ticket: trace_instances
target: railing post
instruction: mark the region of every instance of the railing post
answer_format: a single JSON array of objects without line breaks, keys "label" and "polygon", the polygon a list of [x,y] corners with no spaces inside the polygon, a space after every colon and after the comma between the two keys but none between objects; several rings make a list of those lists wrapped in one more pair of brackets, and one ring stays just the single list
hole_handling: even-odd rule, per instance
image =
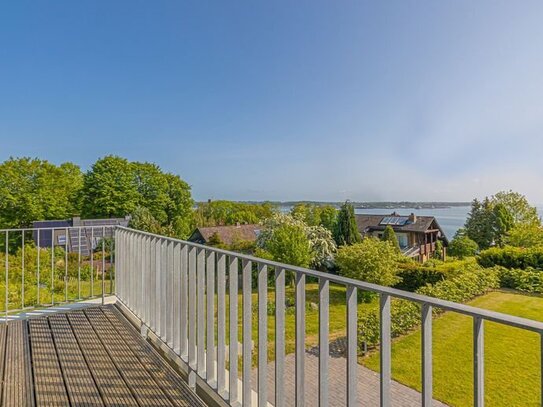
[{"label": "railing post", "polygon": [[380,403],[381,407],[386,407],[390,406],[390,393],[391,371],[391,327],[390,312],[391,304],[390,295],[382,293],[380,296]]},{"label": "railing post", "polygon": [[215,360],[216,360],[215,335],[215,312],[214,308],[215,294],[215,254],[212,250],[207,253],[206,268],[206,281],[207,285],[206,290],[206,323],[207,321],[206,338],[207,342],[206,347],[206,380],[212,387],[216,387]]},{"label": "railing post", "polygon": [[422,360],[422,403],[423,407],[431,407],[432,405],[433,394],[432,385],[432,310],[432,306],[428,304],[423,304],[422,309],[422,338],[421,342],[422,350],[421,348]]},{"label": "railing post", "polygon": [[9,233],[7,230],[5,233],[5,322],[7,325],[8,319],[9,297],[9,287],[8,289],[9,283],[9,254],[8,247]]},{"label": "railing post", "polygon": [[36,306],[39,306],[41,301],[40,298],[40,260],[41,256],[40,235],[40,229],[38,229],[37,232],[37,293]]},{"label": "railing post", "polygon": [[258,406],[266,406],[267,402],[267,329],[267,313],[268,273],[267,266],[259,263],[258,268]]},{"label": "railing post", "polygon": [[296,324],[295,353],[295,359],[296,407],[302,407],[305,405],[305,323],[305,274],[296,271],[296,298],[295,305],[296,311],[295,326]]},{"label": "railing post", "polygon": [[275,393],[275,407],[285,407],[285,393],[284,389],[285,381],[285,370],[284,366],[285,352],[285,268],[276,268],[275,297],[275,304],[276,308],[275,319]]},{"label": "railing post", "polygon": [[[194,377],[194,372],[197,368],[196,343],[196,303],[197,299],[196,284],[196,274],[197,250],[195,247],[191,247],[188,256],[188,363],[191,371],[188,375]],[[192,380],[189,380],[189,384],[192,384]]]},{"label": "railing post", "polygon": [[243,339],[242,350],[243,369],[242,376],[242,381],[243,385],[242,390],[242,402],[244,407],[250,407],[252,403],[251,395],[252,395],[251,377],[252,357],[252,284],[251,280],[252,268],[252,262],[247,260],[243,260],[242,274],[243,284],[242,293],[243,297],[242,332]]},{"label": "railing post", "polygon": [[230,257],[229,268],[229,334],[230,338],[229,345],[229,401],[231,405],[238,402],[238,268],[239,262],[236,257]]},{"label": "railing post", "polygon": [[225,372],[226,366],[225,362],[226,350],[226,282],[226,277],[225,273],[226,269],[226,255],[219,253],[217,263],[217,343],[217,390],[220,396],[225,398]]},{"label": "railing post", "polygon": [[473,354],[474,372],[474,407],[484,407],[484,320],[479,317],[474,317],[473,322],[473,348],[474,356]]},{"label": "railing post", "polygon": [[328,392],[329,372],[329,281],[323,278],[319,279],[319,406],[324,407],[328,406],[329,398]]},{"label": "railing post", "polygon": [[346,380],[347,386],[347,404],[349,407],[353,407],[357,405],[357,389],[358,385],[357,376],[358,371],[357,354],[357,287],[348,286],[347,289],[347,376]]},{"label": "railing post", "polygon": [[105,226],[103,226],[102,235],[102,268],[101,272],[102,276],[102,283],[101,302],[103,306],[105,303]]},{"label": "railing post", "polygon": [[21,272],[21,281],[22,285],[21,290],[21,305],[23,310],[25,307],[25,230],[23,229],[21,233],[22,243],[22,247]]}]

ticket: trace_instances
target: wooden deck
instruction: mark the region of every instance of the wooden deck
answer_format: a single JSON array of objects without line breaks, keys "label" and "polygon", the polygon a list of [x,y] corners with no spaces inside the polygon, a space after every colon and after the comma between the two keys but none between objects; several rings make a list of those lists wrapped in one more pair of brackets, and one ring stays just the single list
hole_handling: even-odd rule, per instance
[{"label": "wooden deck", "polygon": [[15,321],[0,325],[0,380],[1,406],[202,406],[206,406],[188,387],[183,380],[138,333],[113,305],[50,315],[29,320]]}]

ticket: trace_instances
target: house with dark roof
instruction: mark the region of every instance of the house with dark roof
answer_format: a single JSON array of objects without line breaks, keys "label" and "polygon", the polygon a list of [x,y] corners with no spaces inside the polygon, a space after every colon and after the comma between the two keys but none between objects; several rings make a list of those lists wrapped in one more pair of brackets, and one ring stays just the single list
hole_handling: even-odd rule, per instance
[{"label": "house with dark roof", "polygon": [[33,237],[37,247],[48,248],[55,246],[67,247],[69,252],[77,252],[81,249],[81,254],[85,256],[90,254],[91,249],[94,250],[99,242],[104,238],[113,238],[113,228],[110,226],[122,226],[127,227],[131,218],[128,216],[123,218],[87,219],[82,219],[78,217],[62,220],[52,220],[34,221],[32,227],[34,228]]},{"label": "house with dark roof", "polygon": [[435,254],[438,240],[443,243],[442,258],[445,258],[445,252],[448,241],[436,218],[432,216],[420,216],[412,213],[408,216],[403,216],[395,212],[389,215],[360,214],[356,215],[356,221],[358,229],[363,237],[370,236],[381,238],[386,227],[391,226],[397,237],[402,253],[408,257],[416,258],[423,263]]},{"label": "house with dark roof", "polygon": [[203,244],[208,244],[213,239],[219,239],[221,243],[229,246],[236,242],[254,242],[260,233],[262,226],[257,224],[246,224],[242,225],[219,226],[207,227],[200,227],[196,228],[189,238],[188,241]]}]

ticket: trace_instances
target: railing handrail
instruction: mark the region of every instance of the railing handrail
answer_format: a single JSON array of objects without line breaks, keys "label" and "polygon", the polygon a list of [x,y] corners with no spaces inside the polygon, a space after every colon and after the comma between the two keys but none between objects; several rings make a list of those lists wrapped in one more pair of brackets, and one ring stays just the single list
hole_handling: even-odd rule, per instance
[{"label": "railing handrail", "polygon": [[423,295],[366,282],[350,278],[327,273],[297,266],[290,265],[245,254],[226,250],[170,237],[165,236],[117,225],[118,229],[125,230],[156,238],[164,239],[197,248],[246,260],[255,262],[272,267],[300,273],[338,284],[355,287],[362,290],[375,292],[381,294],[387,294],[395,298],[403,299],[423,304],[428,304],[434,307],[456,312],[474,317],[478,317],[485,320],[532,331],[543,334],[543,322],[479,308]]}]

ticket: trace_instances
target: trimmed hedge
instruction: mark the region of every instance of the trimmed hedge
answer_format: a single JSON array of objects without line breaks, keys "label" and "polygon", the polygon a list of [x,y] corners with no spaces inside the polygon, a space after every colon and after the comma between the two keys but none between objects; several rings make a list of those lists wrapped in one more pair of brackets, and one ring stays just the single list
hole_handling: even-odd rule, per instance
[{"label": "trimmed hedge", "polygon": [[[482,269],[471,272],[467,272],[453,278],[420,288],[417,293],[455,302],[464,302],[487,292],[492,289],[498,288],[500,284],[499,271],[496,267],[491,269]],[[407,300],[393,299],[391,309],[391,336],[395,338],[408,332],[420,324],[421,318],[420,305]],[[358,341],[359,349],[364,349],[364,341],[368,347],[375,347],[379,342],[379,310],[374,310],[361,316],[358,321]],[[434,315],[442,311],[434,308]]]},{"label": "trimmed hedge", "polygon": [[523,248],[508,246],[501,248],[496,247],[485,250],[480,253],[477,260],[482,267],[489,267],[500,266],[513,269],[526,269],[530,268],[543,269],[543,247]]},{"label": "trimmed hedge", "polygon": [[518,269],[513,269],[501,268],[499,272],[500,282],[501,287],[515,289],[521,291],[532,293],[543,293],[543,271],[530,268],[524,270]]}]

